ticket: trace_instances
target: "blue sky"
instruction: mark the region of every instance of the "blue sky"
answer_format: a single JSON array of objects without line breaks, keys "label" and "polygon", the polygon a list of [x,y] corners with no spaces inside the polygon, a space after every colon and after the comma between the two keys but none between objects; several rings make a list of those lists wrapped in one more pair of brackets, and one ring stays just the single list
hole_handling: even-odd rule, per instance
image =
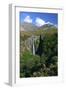
[{"label": "blue sky", "polygon": [[58,14],[54,13],[44,13],[30,12],[20,12],[20,23],[25,23],[23,22],[31,23],[39,27],[43,25],[48,23],[58,26]]}]

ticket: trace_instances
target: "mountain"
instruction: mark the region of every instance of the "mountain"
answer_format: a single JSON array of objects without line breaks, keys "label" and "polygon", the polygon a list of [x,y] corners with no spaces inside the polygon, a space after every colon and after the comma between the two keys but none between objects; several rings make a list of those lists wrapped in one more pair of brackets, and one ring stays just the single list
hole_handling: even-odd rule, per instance
[{"label": "mountain", "polygon": [[[30,51],[33,49],[30,49],[34,46],[32,46],[33,40],[36,41],[37,40],[36,44],[37,43],[39,43],[39,38],[41,34],[42,37],[46,36],[50,37],[48,36],[56,35],[57,33],[57,27],[55,27],[55,26],[50,24],[46,24],[40,27],[38,27],[30,23],[22,23],[24,24],[20,25],[20,38],[21,46],[21,50],[22,52],[26,50],[26,49]],[[38,45],[37,46],[38,48]]]},{"label": "mountain", "polygon": [[20,30],[23,31],[35,31],[39,28],[38,27],[30,23],[22,23],[20,26]]},{"label": "mountain", "polygon": [[42,30],[46,30],[57,29],[57,27],[55,25],[51,24],[46,24],[42,26],[38,29]]},{"label": "mountain", "polygon": [[20,31],[33,31],[42,30],[46,30],[57,29],[57,27],[55,25],[51,24],[47,24],[43,25],[40,27],[34,26],[36,25],[29,23],[25,23],[25,22],[21,24],[20,27]]}]

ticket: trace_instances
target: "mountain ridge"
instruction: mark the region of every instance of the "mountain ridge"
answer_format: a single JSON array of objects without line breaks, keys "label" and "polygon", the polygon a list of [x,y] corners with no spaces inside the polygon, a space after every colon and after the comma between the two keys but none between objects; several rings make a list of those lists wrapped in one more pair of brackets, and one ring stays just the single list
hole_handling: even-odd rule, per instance
[{"label": "mountain ridge", "polygon": [[20,31],[30,31],[43,30],[48,30],[53,29],[57,29],[57,27],[55,25],[51,24],[45,24],[39,27],[31,23],[22,23],[20,26]]}]

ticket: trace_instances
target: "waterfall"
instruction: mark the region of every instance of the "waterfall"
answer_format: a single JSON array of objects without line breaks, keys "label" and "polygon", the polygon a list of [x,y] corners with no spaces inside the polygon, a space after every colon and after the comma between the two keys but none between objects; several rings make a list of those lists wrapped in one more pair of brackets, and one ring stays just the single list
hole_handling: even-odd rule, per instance
[{"label": "waterfall", "polygon": [[33,55],[35,55],[35,46],[33,41]]},{"label": "waterfall", "polygon": [[34,35],[32,38],[32,52],[34,56],[35,54],[35,48],[34,39]]}]

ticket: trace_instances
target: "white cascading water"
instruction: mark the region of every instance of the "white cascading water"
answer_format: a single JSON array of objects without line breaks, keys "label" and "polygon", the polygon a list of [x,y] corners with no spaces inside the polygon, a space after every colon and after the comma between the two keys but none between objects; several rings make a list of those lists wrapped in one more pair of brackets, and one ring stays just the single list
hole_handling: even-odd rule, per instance
[{"label": "white cascading water", "polygon": [[34,40],[34,36],[32,39],[32,52],[34,56],[35,54],[35,49]]}]

